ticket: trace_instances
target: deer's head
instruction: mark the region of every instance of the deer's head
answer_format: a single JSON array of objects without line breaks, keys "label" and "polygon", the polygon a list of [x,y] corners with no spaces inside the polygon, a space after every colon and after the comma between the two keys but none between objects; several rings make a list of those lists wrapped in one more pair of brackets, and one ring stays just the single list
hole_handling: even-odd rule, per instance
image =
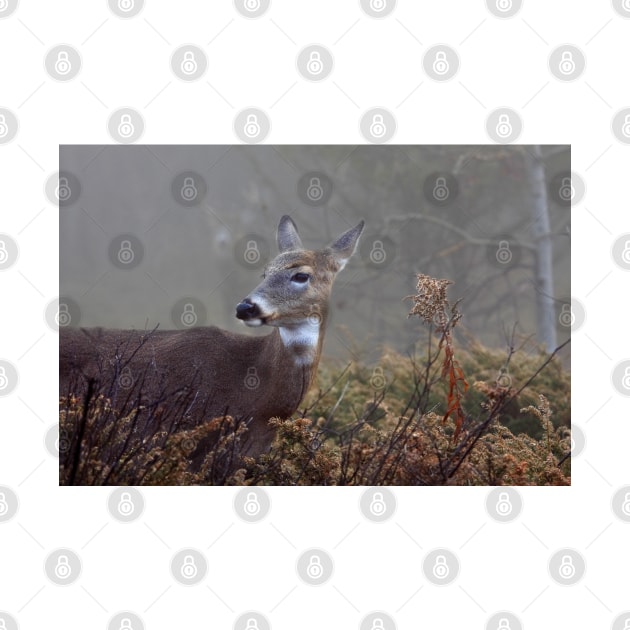
[{"label": "deer's head", "polygon": [[251,327],[266,325],[289,329],[303,327],[318,328],[325,315],[332,285],[336,275],[345,265],[356,249],[357,243],[364,226],[364,221],[342,234],[327,248],[315,251],[304,249],[295,224],[291,218],[285,215],[280,221],[277,232],[277,240],[280,253],[266,266],[262,281],[236,308],[236,317]]}]

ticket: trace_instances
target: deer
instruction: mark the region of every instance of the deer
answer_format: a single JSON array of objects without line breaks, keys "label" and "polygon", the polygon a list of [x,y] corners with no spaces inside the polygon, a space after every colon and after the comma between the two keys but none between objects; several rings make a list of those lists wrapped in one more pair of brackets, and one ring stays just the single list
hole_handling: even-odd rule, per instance
[{"label": "deer", "polygon": [[295,413],[315,379],[322,351],[333,281],[355,252],[365,221],[339,235],[332,244],[321,250],[304,249],[295,222],[287,214],[281,218],[277,230],[278,255],[266,265],[260,284],[236,306],[235,317],[248,327],[270,326],[273,331],[263,336],[238,334],[215,327],[196,327],[183,330],[157,330],[149,331],[77,328],[60,329],[60,397],[85,395],[89,383],[97,386],[117,378],[119,382],[126,376],[128,388],[124,392],[110,391],[113,407],[128,399],[132,390],[146,402],[153,400],[158,404],[172,404],[173,396],[187,395],[184,426],[194,427],[212,419],[230,416],[245,423],[247,427],[246,443],[241,454],[256,458],[270,450],[276,430],[269,422],[272,418],[288,419]]}]

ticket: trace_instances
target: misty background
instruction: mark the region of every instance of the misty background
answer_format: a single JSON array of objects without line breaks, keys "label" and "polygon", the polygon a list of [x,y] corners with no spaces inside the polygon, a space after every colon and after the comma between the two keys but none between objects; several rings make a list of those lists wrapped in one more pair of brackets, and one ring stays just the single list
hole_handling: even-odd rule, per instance
[{"label": "misty background", "polygon": [[506,346],[506,333],[516,324],[518,336],[549,344],[550,337],[560,343],[570,335],[570,257],[571,167],[569,146],[245,146],[61,146],[58,195],[60,208],[60,322],[89,327],[182,329],[198,325],[212,325],[247,334],[268,334],[271,329],[247,330],[235,317],[235,306],[259,283],[264,264],[276,254],[275,232],[281,215],[288,214],[296,221],[305,248],[324,248],[341,232],[364,220],[367,224],[356,255],[339,275],[333,289],[324,355],[375,362],[385,344],[405,353],[426,331],[417,319],[406,319],[411,303],[402,299],[415,292],[415,273],[453,280],[448,296],[462,300],[460,334],[473,337],[490,346]]}]

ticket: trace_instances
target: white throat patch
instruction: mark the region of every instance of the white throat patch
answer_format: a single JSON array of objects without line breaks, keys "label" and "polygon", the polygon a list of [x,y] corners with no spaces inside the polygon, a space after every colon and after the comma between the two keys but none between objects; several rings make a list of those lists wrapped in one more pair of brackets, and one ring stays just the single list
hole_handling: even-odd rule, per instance
[{"label": "white throat patch", "polygon": [[279,331],[283,344],[289,349],[294,348],[296,351],[295,356],[295,360],[298,365],[303,365],[312,363],[317,349],[319,338],[320,326],[319,322],[312,322],[307,320],[302,323],[291,327],[280,327]]}]

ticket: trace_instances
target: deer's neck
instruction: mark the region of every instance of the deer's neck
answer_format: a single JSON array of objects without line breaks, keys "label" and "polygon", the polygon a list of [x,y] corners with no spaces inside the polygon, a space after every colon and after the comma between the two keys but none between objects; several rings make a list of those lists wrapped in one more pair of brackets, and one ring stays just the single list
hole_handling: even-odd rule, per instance
[{"label": "deer's neck", "polygon": [[323,318],[319,320],[306,320],[299,324],[292,326],[287,326],[279,328],[279,339],[288,358],[294,365],[313,369],[316,369],[321,352],[323,341],[325,326],[325,321]]}]

